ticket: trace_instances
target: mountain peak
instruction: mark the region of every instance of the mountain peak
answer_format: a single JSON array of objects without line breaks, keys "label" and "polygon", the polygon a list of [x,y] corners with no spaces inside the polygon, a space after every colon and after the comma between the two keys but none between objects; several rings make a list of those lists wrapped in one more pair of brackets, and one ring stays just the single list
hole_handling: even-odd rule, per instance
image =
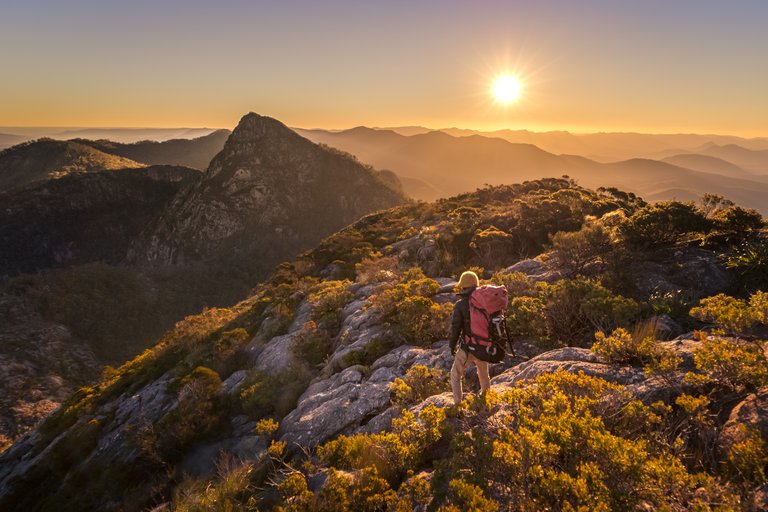
[{"label": "mountain peak", "polygon": [[232,258],[245,262],[253,268],[252,261],[263,262],[258,272],[262,273],[281,258],[307,248],[324,236],[370,212],[391,207],[406,202],[406,196],[349,155],[317,145],[296,133],[278,120],[251,112],[242,118],[221,151],[211,162],[202,180],[185,197],[180,197],[149,238],[140,243],[135,253],[137,258],[163,264],[213,258],[223,250]]},{"label": "mountain peak", "polygon": [[302,138],[279,120],[251,112],[242,117],[237,126],[233,131],[230,137],[230,141],[235,142],[244,139],[251,141],[267,138],[271,139],[276,137],[283,136]]}]

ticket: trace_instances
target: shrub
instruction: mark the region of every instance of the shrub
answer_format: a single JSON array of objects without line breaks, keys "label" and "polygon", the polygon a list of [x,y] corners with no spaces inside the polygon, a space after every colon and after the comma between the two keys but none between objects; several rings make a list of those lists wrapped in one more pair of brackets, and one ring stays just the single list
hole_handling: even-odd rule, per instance
[{"label": "shrub", "polygon": [[452,312],[452,305],[448,304],[439,305],[428,298],[420,296],[411,296],[406,298],[399,304],[394,319],[397,330],[407,341],[419,345],[428,345],[448,335],[449,320]]},{"label": "shrub", "polygon": [[739,274],[743,284],[747,289],[758,290],[768,288],[768,241],[764,239],[752,241],[745,241],[733,251],[733,253],[725,257],[725,263],[726,267],[732,269]]},{"label": "shrub", "polygon": [[757,487],[768,483],[768,445],[758,429],[741,424],[740,426],[739,438],[729,447],[726,461],[727,469],[734,479],[748,489]]},{"label": "shrub", "polygon": [[459,512],[463,511],[484,512],[497,512],[500,506],[494,501],[486,497],[481,489],[477,486],[458,479],[453,479],[449,485],[449,496],[448,505],[442,506],[437,510],[440,512]]},{"label": "shrub", "polygon": [[718,384],[737,391],[758,388],[768,384],[768,360],[765,354],[765,343],[760,341],[756,342],[749,342],[737,340],[727,340],[716,338],[703,341],[701,347],[694,352],[694,359],[697,369],[703,373],[705,378]]},{"label": "shrub", "polygon": [[326,331],[319,328],[314,321],[307,321],[294,337],[293,341],[296,352],[301,358],[311,365],[315,366],[323,363],[331,350],[333,341]]},{"label": "shrub", "polygon": [[554,284],[543,288],[542,297],[547,339],[552,343],[574,346],[590,345],[595,330],[610,331],[617,327],[630,325],[637,317],[640,311],[639,305],[633,300],[614,294],[597,282],[580,278],[571,280],[561,280]]},{"label": "shrub", "polygon": [[359,365],[367,366],[371,364],[394,348],[394,342],[390,337],[382,338],[374,337],[368,342],[362,350],[349,351],[343,358],[344,367]]},{"label": "shrub", "polygon": [[399,418],[393,419],[392,430],[374,434],[356,434],[348,437],[343,435],[319,447],[317,451],[318,457],[325,463],[332,467],[356,470],[374,466],[379,474],[391,483],[398,482],[411,468],[416,467],[422,462],[429,446],[433,445],[441,439],[443,432],[441,427],[445,420],[445,410],[430,404],[420,412],[417,422],[415,415],[408,410],[404,410]]},{"label": "shrub", "polygon": [[514,245],[514,238],[509,234],[493,226],[489,227],[475,232],[470,242],[470,246],[478,256],[483,265],[487,267],[498,266],[499,262],[510,258]]},{"label": "shrub", "polygon": [[279,423],[271,418],[260,419],[257,423],[254,430],[256,434],[261,436],[272,437],[276,433],[279,428]]},{"label": "shrub", "polygon": [[397,377],[390,385],[390,389],[393,403],[398,404],[408,404],[420,402],[433,395],[443,392],[448,384],[448,373],[438,368],[430,368],[420,365],[415,365],[408,369],[403,379]]},{"label": "shrub", "polygon": [[302,365],[293,365],[274,375],[253,371],[247,378],[241,389],[240,396],[243,409],[253,417],[264,417],[270,415],[282,417],[295,408],[296,403],[299,397],[304,391],[312,376]]},{"label": "shrub", "polygon": [[250,336],[246,330],[242,328],[238,328],[223,332],[216,343],[214,349],[223,357],[229,357],[234,354],[237,349],[249,340]]},{"label": "shrub", "polygon": [[508,330],[511,336],[530,336],[539,339],[546,339],[547,331],[546,313],[544,303],[541,298],[535,297],[520,296],[511,298],[506,314],[506,318]]},{"label": "shrub", "polygon": [[491,278],[491,282],[498,285],[502,285],[506,287],[510,297],[536,296],[538,292],[537,290],[536,283],[525,274],[521,272],[506,273],[503,271],[498,271]]},{"label": "shrub", "polygon": [[710,224],[703,212],[692,203],[684,203],[676,201],[667,201],[648,205],[635,212],[621,225],[619,230],[622,235],[629,243],[644,246],[651,246],[672,243],[678,240],[681,235],[693,232],[705,232],[709,230]]},{"label": "shrub", "polygon": [[160,451],[170,457],[174,457],[180,454],[184,448],[193,442],[204,437],[216,427],[221,420],[221,416],[216,413],[215,395],[221,385],[221,379],[215,371],[205,367],[197,367],[189,374],[181,379],[178,394],[178,404],[158,422],[156,431]]},{"label": "shrub", "polygon": [[194,479],[188,479],[180,483],[173,492],[172,510],[180,512],[225,511],[241,510],[246,511],[257,510],[255,499],[252,496],[251,476],[253,472],[253,464],[249,462],[236,461],[231,457],[224,457],[217,462],[217,478],[210,482]]},{"label": "shrub", "polygon": [[749,302],[722,294],[702,299],[699,306],[691,309],[690,315],[702,321],[715,323],[723,328],[725,332],[734,334],[747,333],[758,323],[765,323],[768,306],[768,292],[757,292],[751,297]]},{"label": "shrub", "polygon": [[719,210],[714,213],[711,218],[716,229],[741,232],[762,228],[765,224],[762,215],[754,209],[746,209],[736,206],[730,208]]},{"label": "shrub", "polygon": [[311,318],[323,328],[330,331],[338,329],[341,318],[341,312],[345,305],[352,300],[353,294],[347,289],[351,283],[348,281],[323,281],[317,285],[313,291],[309,296],[308,300],[312,304],[313,308]]},{"label": "shrub", "polygon": [[595,341],[591,349],[595,353],[601,355],[607,362],[617,364],[633,364],[650,361],[653,357],[655,353],[655,341],[653,337],[643,337],[633,336],[630,332],[623,328],[617,328],[609,336],[599,331],[595,333]]},{"label": "shrub", "polygon": [[559,232],[552,236],[551,241],[552,252],[550,262],[554,267],[562,272],[565,276],[572,277],[582,273],[586,266],[597,261],[612,249],[611,237],[607,230],[599,224],[584,226],[579,231],[571,232]]},{"label": "shrub", "polygon": [[356,281],[363,284],[377,283],[395,280],[397,278],[398,264],[397,258],[393,256],[382,256],[380,252],[376,252],[362,260],[361,262],[355,265]]}]

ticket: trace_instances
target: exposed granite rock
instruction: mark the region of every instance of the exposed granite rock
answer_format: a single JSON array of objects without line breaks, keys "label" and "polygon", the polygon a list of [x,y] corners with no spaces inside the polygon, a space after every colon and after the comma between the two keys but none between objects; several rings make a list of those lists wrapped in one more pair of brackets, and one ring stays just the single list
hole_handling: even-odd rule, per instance
[{"label": "exposed granite rock", "polygon": [[270,374],[275,375],[279,373],[289,366],[295,361],[295,357],[293,349],[294,337],[293,333],[280,336],[276,336],[265,345],[256,358],[255,363],[253,368],[259,371]]},{"label": "exposed granite rock", "polygon": [[588,375],[602,378],[609,381],[621,384],[628,384],[640,382],[644,379],[642,369],[605,364],[598,356],[587,349],[570,347],[550,351],[533,358],[510,369],[492,379],[492,385],[510,385],[525,380],[532,379],[544,374],[562,370],[575,373],[581,371]]},{"label": "exposed granite rock", "polygon": [[[280,438],[292,446],[312,447],[340,434],[356,431],[383,413],[390,415],[390,396],[389,385],[395,378],[402,377],[412,365],[421,365],[449,369],[452,359],[444,341],[429,348],[403,346],[378,359],[368,370],[361,366],[352,366],[326,379],[313,383],[299,399],[296,409],[283,419],[279,432]],[[385,421],[378,418],[377,425],[385,425]]]},{"label": "exposed granite rock", "polygon": [[536,281],[552,282],[562,277],[556,269],[549,268],[544,262],[537,259],[524,259],[504,269],[504,273],[509,273],[520,272],[527,275],[531,280]]},{"label": "exposed granite rock", "polygon": [[735,443],[744,439],[745,432],[741,425],[755,429],[761,434],[764,439],[768,439],[768,387],[763,387],[755,393],[748,396],[734,407],[731,412],[727,421],[723,426],[720,444],[722,451],[725,452]]}]

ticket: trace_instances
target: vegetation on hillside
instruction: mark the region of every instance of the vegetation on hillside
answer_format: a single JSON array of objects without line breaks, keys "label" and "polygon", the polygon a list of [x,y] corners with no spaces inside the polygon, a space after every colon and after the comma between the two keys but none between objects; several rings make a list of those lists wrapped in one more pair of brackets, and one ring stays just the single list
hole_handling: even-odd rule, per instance
[{"label": "vegetation on hillside", "polygon": [[[691,254],[720,255],[724,267],[741,257],[744,244],[765,247],[764,221],[749,212],[750,222],[730,204],[711,209],[679,202],[649,204],[616,189],[586,190],[565,177],[489,188],[429,204],[411,204],[367,216],[275,270],[270,280],[256,287],[248,298],[231,308],[210,309],[182,321],[139,357],[105,373],[102,382],[82,390],[41,425],[35,445],[49,466],[18,477],[8,498],[18,507],[73,510],[114,506],[137,510],[168,500],[176,510],[693,510],[751,510],[766,481],[766,434],[748,426],[726,439],[722,432],[732,406],[768,386],[765,333],[767,318],[765,292],[753,291],[750,278],[765,263],[758,257],[739,261],[728,294],[707,296],[697,276],[680,271]],[[429,397],[449,389],[445,374],[417,364],[390,384],[392,402],[400,411],[388,430],[372,433],[348,432],[318,446],[293,447],[280,440],[278,428],[309,384],[349,367],[364,375],[380,357],[405,344],[428,351],[447,334],[451,304],[439,299],[440,278],[454,277],[470,266],[511,291],[508,321],[515,338],[526,340],[539,351],[566,345],[591,349],[604,363],[638,368],[669,386],[673,399],[643,403],[627,387],[584,374],[560,372],[497,388],[484,396],[472,395],[458,407],[443,407]],[[157,422],[132,432],[133,461],[93,455],[97,442],[113,430],[119,403],[153,386],[173,395],[175,405]],[[242,416],[254,422],[267,455],[257,460],[220,460],[217,477],[186,477],[177,470],[196,448],[226,436],[234,428],[229,419]],[[382,336],[332,362],[330,358],[344,342],[341,312],[353,303],[385,327]],[[701,330],[692,362],[685,362],[659,345],[654,319],[659,316]],[[254,369],[248,351],[262,349],[300,320],[289,367],[275,372]],[[685,290],[650,290],[643,278],[648,261],[666,269],[691,287]],[[533,256],[530,274],[506,269]],[[243,382],[234,395],[220,390],[237,375]],[[87,469],[70,469],[92,455]]]}]

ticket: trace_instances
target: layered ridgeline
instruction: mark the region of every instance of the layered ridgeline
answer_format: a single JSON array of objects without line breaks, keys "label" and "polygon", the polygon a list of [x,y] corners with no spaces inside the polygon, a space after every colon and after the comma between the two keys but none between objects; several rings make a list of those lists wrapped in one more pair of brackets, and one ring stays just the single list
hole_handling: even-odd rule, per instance
[{"label": "layered ridgeline", "polygon": [[73,141],[81,144],[90,146],[102,152],[128,158],[135,161],[150,165],[171,165],[184,166],[205,171],[213,157],[221,151],[230,133],[230,130],[217,130],[209,134],[191,139],[173,139],[161,142],[150,140],[128,143],[121,143],[108,140],[97,140],[75,139]]},{"label": "layered ridgeline", "polygon": [[0,191],[9,191],[21,189],[29,184],[72,174],[108,170],[143,167],[144,164],[119,156],[106,153],[87,145],[72,141],[59,141],[51,139],[42,139],[20,144],[0,152]]},{"label": "layered ridgeline", "polygon": [[[6,162],[23,162],[21,169],[10,165],[6,170],[15,175],[51,176],[47,147],[79,148],[77,152],[66,151],[55,168],[81,169],[65,176],[29,183],[25,187],[0,193],[0,415],[0,445],[18,437],[77,388],[95,381],[104,365],[118,365],[140,353],[175,322],[204,308],[231,304],[241,299],[280,262],[368,212],[406,202],[395,177],[375,172],[350,158],[321,148],[297,136],[276,121],[250,114],[245,118],[208,174],[184,167],[154,165],[128,170],[96,171],[82,164],[82,154],[124,161],[78,142],[41,141],[8,150]],[[166,260],[126,259],[127,252],[164,235],[184,257]],[[98,141],[100,147],[135,148],[144,144],[121,146]]]},{"label": "layered ridgeline", "polygon": [[[702,155],[720,158],[734,164],[728,168],[712,165],[712,160],[684,158],[658,159],[691,152],[679,149],[647,155],[651,142],[641,143],[643,139],[655,139],[652,135],[605,134],[604,148],[608,140],[614,140],[617,148],[623,139],[627,144],[626,156],[606,161],[596,161],[587,157],[589,145],[573,148],[574,153],[554,154],[532,144],[511,142],[502,138],[477,135],[456,136],[440,131],[421,133],[407,136],[391,131],[360,127],[345,131],[299,130],[302,134],[314,141],[347,151],[378,168],[385,168],[417,182],[403,181],[406,192],[419,199],[431,200],[473,190],[485,184],[502,184],[556,175],[568,175],[586,187],[615,187],[638,194],[648,200],[698,200],[704,193],[719,193],[743,205],[768,214],[768,162],[765,151],[710,144],[700,149]],[[703,140],[700,135],[680,138]],[[768,143],[756,139],[763,147]]]},{"label": "layered ridgeline", "polygon": [[[617,190],[590,191],[563,178],[483,189],[432,204],[411,204],[367,216],[322,241],[316,248],[277,268],[270,279],[234,307],[210,309],[182,321],[139,357],[106,374],[100,383],[80,390],[33,431],[0,455],[0,507],[4,510],[142,510],[160,505],[175,510],[223,509],[332,510],[528,510],[592,509],[597,510],[756,510],[764,507],[768,393],[765,335],[768,265],[765,225],[759,215],[714,198],[702,207],[675,202],[651,205]],[[469,266],[510,290],[512,298],[507,314],[519,355],[493,367],[493,392],[483,398],[471,393],[459,408],[452,407],[446,373],[451,362],[446,337],[456,275]],[[472,377],[467,390],[478,390]]]}]

